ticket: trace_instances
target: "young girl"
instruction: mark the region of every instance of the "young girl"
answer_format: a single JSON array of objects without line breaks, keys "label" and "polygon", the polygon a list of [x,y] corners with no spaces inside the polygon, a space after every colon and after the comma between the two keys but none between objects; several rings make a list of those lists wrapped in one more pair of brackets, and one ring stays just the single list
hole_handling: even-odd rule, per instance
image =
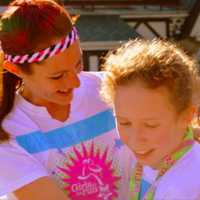
[{"label": "young girl", "polygon": [[193,98],[194,86],[197,82],[197,74],[195,70],[195,63],[183,52],[170,43],[158,40],[150,41],[137,40],[129,42],[115,52],[109,55],[105,63],[105,68],[108,73],[102,88],[102,92],[105,99],[113,104],[118,128],[122,141],[131,149],[134,154],[136,159],[130,180],[130,195],[129,199],[134,200],[144,199],[147,200],[170,200],[174,199],[183,200],[197,200],[200,196],[200,145],[194,142],[193,135],[190,125],[194,112]]},{"label": "young girl", "polygon": [[52,0],[14,0],[2,16],[0,23],[0,35],[1,47],[4,53],[3,71],[3,92],[1,101],[0,124],[0,196],[8,193],[13,192],[19,200],[62,200],[66,199],[85,200],[95,200],[126,199],[128,184],[125,179],[123,163],[116,156],[125,148],[121,143],[115,129],[115,124],[111,109],[99,99],[99,89],[101,74],[81,72],[82,68],[81,52],[76,28],[72,23],[68,13],[59,5]]}]

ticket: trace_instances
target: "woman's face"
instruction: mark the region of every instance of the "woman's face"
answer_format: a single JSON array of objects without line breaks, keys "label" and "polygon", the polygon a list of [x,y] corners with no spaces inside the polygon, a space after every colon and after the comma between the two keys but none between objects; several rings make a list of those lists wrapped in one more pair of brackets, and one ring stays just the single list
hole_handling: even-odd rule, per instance
[{"label": "woman's face", "polygon": [[155,168],[158,166],[163,157],[172,152],[179,146],[182,140],[191,116],[187,115],[185,112],[179,115],[178,115],[175,108],[170,101],[169,95],[169,91],[164,87],[160,87],[156,89],[149,89],[140,81],[136,81],[128,85],[122,86],[117,86],[115,98],[114,102],[117,124],[122,141],[129,146],[134,153],[137,159],[141,164],[148,165]]},{"label": "woman's face", "polygon": [[31,67],[32,73],[30,74],[25,73],[21,72],[21,76],[24,83],[24,87],[23,96],[31,102],[37,105],[46,106],[50,103],[51,104],[60,105],[64,106],[70,104],[73,97],[73,90],[81,85],[78,77],[78,73],[82,70],[82,57],[80,48],[78,40],[72,44],[69,48],[58,54],[52,57],[47,59],[40,64],[33,64]]}]

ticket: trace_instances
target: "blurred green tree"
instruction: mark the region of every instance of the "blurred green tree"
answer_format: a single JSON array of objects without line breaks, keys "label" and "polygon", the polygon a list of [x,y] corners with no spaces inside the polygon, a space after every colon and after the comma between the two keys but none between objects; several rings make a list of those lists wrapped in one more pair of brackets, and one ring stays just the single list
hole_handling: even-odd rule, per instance
[{"label": "blurred green tree", "polygon": [[0,5],[5,5],[9,4],[12,0],[0,0]]}]

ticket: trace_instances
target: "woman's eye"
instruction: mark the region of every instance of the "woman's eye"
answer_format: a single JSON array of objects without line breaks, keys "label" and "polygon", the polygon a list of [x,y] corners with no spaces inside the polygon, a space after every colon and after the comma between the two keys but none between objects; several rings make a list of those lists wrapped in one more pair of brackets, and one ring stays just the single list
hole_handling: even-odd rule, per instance
[{"label": "woman's eye", "polygon": [[160,125],[158,124],[153,124],[145,123],[145,126],[148,128],[156,128]]},{"label": "woman's eye", "polygon": [[52,77],[49,78],[55,80],[62,78],[63,76],[63,74],[60,75]]}]

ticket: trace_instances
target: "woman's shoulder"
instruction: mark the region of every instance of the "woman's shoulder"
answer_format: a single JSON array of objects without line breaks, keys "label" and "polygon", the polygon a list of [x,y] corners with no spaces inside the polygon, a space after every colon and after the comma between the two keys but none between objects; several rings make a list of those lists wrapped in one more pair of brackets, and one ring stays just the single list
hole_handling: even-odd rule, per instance
[{"label": "woman's shoulder", "polygon": [[97,103],[98,102],[102,102],[102,97],[101,99],[100,92],[101,82],[104,76],[105,76],[104,72],[81,72],[80,75],[79,74],[81,84],[80,87],[75,90],[75,100],[77,95],[78,98],[77,98],[80,102],[80,97],[83,97],[82,100],[85,99],[88,101],[86,102],[93,102]]},{"label": "woman's shoulder", "polygon": [[85,72],[81,72],[80,75],[80,79],[83,84],[95,85],[99,85],[104,77],[105,77],[105,72],[89,72],[83,71]]},{"label": "woman's shoulder", "polygon": [[25,112],[23,105],[23,103],[18,101],[18,97],[16,95],[16,99],[13,107],[11,111],[5,118],[2,123],[2,126],[6,132],[8,132],[13,137],[23,134],[36,131],[38,130],[38,128],[31,118],[27,113],[28,111]]},{"label": "woman's shoulder", "polygon": [[0,164],[1,162],[0,169],[0,196],[1,196],[14,191],[29,183],[34,181],[41,177],[49,175],[46,170],[41,164],[38,160],[37,160],[30,154],[23,149],[15,140],[11,139],[10,141],[3,143],[0,144]]}]

